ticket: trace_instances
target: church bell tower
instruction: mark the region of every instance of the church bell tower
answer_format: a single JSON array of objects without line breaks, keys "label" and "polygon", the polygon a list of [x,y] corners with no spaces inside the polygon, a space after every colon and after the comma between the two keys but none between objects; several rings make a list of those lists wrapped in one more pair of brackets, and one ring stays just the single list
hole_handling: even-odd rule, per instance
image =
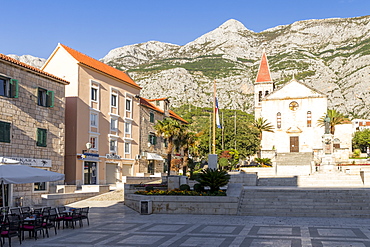
[{"label": "church bell tower", "polygon": [[255,115],[255,119],[261,117],[261,103],[262,99],[274,91],[274,84],[271,78],[268,62],[266,54],[264,49],[261,59],[258,72],[254,86],[254,97]]}]

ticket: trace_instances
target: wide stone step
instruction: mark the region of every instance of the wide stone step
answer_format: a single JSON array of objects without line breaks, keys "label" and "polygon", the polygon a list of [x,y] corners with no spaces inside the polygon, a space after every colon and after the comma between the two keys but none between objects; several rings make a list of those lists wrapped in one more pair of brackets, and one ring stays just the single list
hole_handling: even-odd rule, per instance
[{"label": "wide stone step", "polygon": [[265,216],[278,216],[301,217],[361,217],[370,218],[370,189],[327,189],[306,189],[296,188],[292,189],[288,188],[279,189],[275,188],[261,188],[246,187],[242,192],[239,204],[238,215]]}]

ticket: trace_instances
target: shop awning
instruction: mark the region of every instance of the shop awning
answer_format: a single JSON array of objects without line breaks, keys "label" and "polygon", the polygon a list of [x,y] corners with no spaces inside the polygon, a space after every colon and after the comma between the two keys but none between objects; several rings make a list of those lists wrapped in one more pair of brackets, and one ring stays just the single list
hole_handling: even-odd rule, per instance
[{"label": "shop awning", "polygon": [[147,160],[156,160],[163,161],[164,159],[159,155],[155,153],[147,153]]}]

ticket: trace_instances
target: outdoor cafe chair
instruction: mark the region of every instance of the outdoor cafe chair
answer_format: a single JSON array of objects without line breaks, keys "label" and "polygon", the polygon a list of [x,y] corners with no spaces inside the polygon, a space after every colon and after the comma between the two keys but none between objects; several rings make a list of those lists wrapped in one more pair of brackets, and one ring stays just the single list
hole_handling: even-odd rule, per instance
[{"label": "outdoor cafe chair", "polygon": [[42,210],[44,209],[40,208],[36,208],[32,210],[34,211],[32,213],[37,216],[41,216],[42,214]]},{"label": "outdoor cafe chair", "polygon": [[28,206],[24,206],[26,207],[21,207],[21,216],[22,218],[29,217],[32,213],[32,211],[30,207]]},{"label": "outdoor cafe chair", "polygon": [[72,209],[70,213],[63,217],[63,223],[64,221],[63,227],[69,227],[69,223],[71,225],[74,230],[77,220],[79,223],[80,227],[82,226],[80,214],[80,209]]},{"label": "outdoor cafe chair", "polygon": [[1,225],[1,233],[0,235],[2,239],[1,243],[1,247],[5,242],[5,238],[8,238],[9,246],[10,247],[11,247],[11,238],[16,237],[18,237],[21,245],[22,241],[21,234],[21,220],[19,215],[12,215],[10,214],[6,216],[6,220]]},{"label": "outdoor cafe chair", "polygon": [[[40,216],[29,220],[25,219],[24,220],[23,225],[21,226],[22,236],[23,240],[24,238],[24,232],[27,231],[29,232],[29,236],[35,238],[36,241],[37,239],[37,232],[41,232],[43,233],[43,237],[45,237],[45,234],[43,226],[43,217]],[[26,223],[28,224],[25,224]]]},{"label": "outdoor cafe chair", "polygon": [[16,208],[10,208],[10,214],[13,214],[21,216],[22,214],[21,209],[18,207],[14,207]]},{"label": "outdoor cafe chair", "polygon": [[52,207],[43,207],[42,210],[42,215],[44,215],[48,214],[48,213],[51,208]]},{"label": "outdoor cafe chair", "polygon": [[55,235],[57,235],[56,222],[57,215],[53,214],[53,215],[48,214],[50,215],[43,216],[43,228],[44,228],[46,232],[46,235],[49,239],[49,229],[54,228]]},{"label": "outdoor cafe chair", "polygon": [[86,219],[89,226],[89,220],[88,216],[89,212],[89,207],[83,207],[85,208],[81,208],[80,211],[80,218],[81,224],[83,227],[83,223],[82,220]]},{"label": "outdoor cafe chair", "polygon": [[55,215],[55,217],[49,217],[49,221],[51,221],[56,225],[58,226],[58,229],[60,229],[60,222],[63,222],[65,214],[60,215],[57,210],[57,208],[51,208],[48,215],[53,216]]}]

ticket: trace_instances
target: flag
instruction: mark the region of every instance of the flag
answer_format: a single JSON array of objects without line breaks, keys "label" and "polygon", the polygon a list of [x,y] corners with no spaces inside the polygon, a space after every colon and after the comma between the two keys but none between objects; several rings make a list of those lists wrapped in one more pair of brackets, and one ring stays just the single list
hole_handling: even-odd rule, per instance
[{"label": "flag", "polygon": [[220,123],[219,114],[219,110],[217,97],[215,97],[215,106],[216,122],[217,128],[220,128],[221,130],[222,127]]}]

